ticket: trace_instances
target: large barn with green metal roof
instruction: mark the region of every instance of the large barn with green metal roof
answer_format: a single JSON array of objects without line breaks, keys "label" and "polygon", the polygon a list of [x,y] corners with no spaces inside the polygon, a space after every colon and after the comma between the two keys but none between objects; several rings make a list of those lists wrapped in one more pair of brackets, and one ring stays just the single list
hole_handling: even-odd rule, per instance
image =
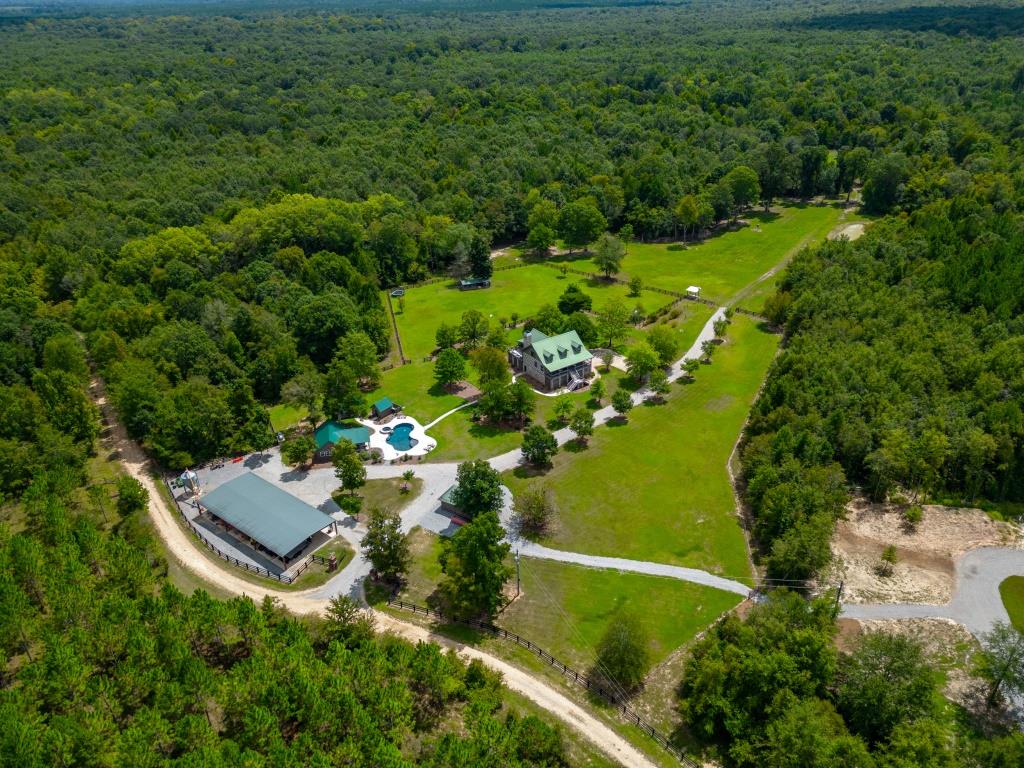
[{"label": "large barn with green metal roof", "polygon": [[302,553],[318,533],[328,534],[335,531],[335,521],[327,515],[257,475],[249,472],[221,485],[199,499],[200,507],[222,524],[230,532],[280,561],[286,567]]}]

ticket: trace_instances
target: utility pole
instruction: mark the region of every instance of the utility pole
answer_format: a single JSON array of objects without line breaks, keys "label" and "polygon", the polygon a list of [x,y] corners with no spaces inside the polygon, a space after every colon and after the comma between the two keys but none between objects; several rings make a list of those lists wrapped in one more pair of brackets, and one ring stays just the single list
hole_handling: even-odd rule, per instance
[{"label": "utility pole", "polygon": [[520,556],[519,549],[516,549],[514,557],[516,565],[516,598],[520,597],[521,587]]},{"label": "utility pole", "polygon": [[844,582],[845,581],[841,580],[837,591],[835,600],[833,614],[834,612],[834,617],[838,617],[840,610],[840,603],[844,588]]}]

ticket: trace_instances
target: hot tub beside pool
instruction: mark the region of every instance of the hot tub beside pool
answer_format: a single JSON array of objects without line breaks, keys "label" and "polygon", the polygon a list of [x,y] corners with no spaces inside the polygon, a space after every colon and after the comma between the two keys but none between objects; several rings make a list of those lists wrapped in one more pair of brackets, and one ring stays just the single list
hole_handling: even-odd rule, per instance
[{"label": "hot tub beside pool", "polygon": [[393,427],[385,441],[399,451],[405,452],[410,450],[420,442],[411,436],[414,430],[414,426],[410,423],[402,423]]}]

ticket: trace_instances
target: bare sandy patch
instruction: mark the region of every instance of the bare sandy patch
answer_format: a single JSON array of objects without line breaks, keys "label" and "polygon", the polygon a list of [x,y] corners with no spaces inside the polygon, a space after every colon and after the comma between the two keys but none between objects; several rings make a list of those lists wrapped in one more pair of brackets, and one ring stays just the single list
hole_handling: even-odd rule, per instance
[{"label": "bare sandy patch", "polygon": [[[871,504],[859,498],[847,506],[847,518],[838,522],[832,544],[834,562],[830,576],[832,583],[841,578],[844,582],[844,602],[854,603],[875,602],[895,602],[944,604],[952,598],[956,560],[966,551],[985,546],[1024,547],[1020,529],[1010,524],[991,520],[984,512],[976,509],[924,505],[922,522],[913,530],[906,525],[901,508],[894,505]],[[890,576],[880,576],[877,572],[883,550],[889,545],[896,546],[897,561]]]},{"label": "bare sandy patch", "polygon": [[847,224],[836,229],[829,233],[828,239],[833,240],[837,240],[844,237],[851,241],[856,240],[864,234],[866,226],[865,222],[856,222]]}]

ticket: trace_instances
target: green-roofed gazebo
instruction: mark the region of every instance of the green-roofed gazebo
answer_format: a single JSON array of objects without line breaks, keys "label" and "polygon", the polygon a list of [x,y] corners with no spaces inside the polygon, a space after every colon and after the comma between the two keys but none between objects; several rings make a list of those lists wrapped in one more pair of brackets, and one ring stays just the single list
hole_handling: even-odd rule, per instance
[{"label": "green-roofed gazebo", "polygon": [[318,462],[331,460],[334,446],[341,440],[347,440],[354,444],[356,448],[361,450],[368,447],[370,439],[370,432],[368,428],[363,426],[348,427],[333,420],[329,420],[317,427],[313,434],[316,450],[314,459]]},{"label": "green-roofed gazebo", "polygon": [[376,401],[371,407],[371,414],[373,418],[378,419],[385,417],[400,410],[400,407],[394,403],[390,398],[385,396]]},{"label": "green-roofed gazebo", "polygon": [[200,506],[235,532],[240,533],[286,564],[299,555],[315,534],[335,525],[332,518],[253,473],[249,472],[223,484],[199,499]]}]

